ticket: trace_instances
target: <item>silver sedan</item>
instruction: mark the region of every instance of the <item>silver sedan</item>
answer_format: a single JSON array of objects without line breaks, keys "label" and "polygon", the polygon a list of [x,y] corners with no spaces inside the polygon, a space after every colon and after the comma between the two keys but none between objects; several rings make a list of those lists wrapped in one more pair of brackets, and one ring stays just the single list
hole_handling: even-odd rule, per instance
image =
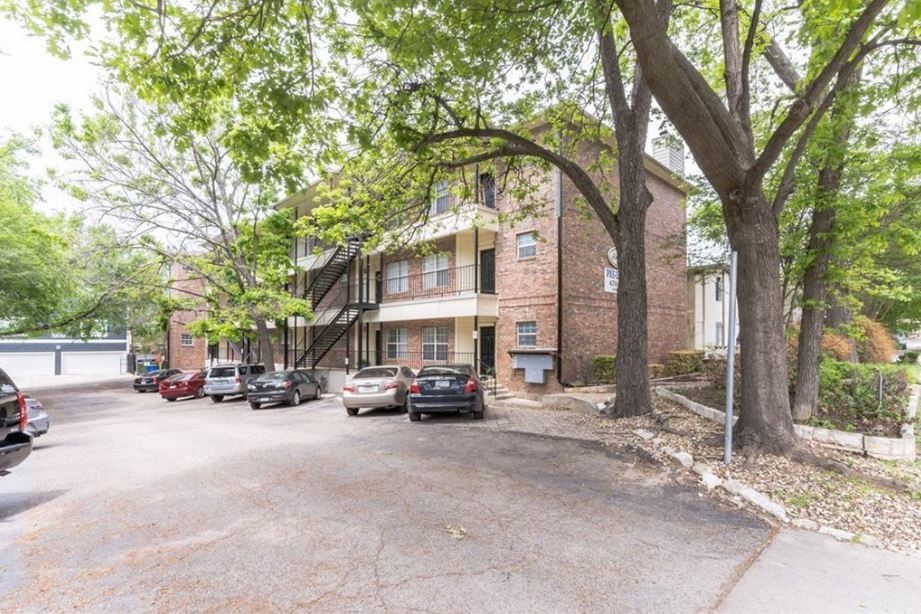
[{"label": "silver sedan", "polygon": [[387,365],[383,366],[366,367],[357,372],[343,388],[343,403],[349,416],[356,416],[361,408],[379,408],[396,407],[405,412],[407,407],[408,390],[415,374],[408,367],[400,365]]}]

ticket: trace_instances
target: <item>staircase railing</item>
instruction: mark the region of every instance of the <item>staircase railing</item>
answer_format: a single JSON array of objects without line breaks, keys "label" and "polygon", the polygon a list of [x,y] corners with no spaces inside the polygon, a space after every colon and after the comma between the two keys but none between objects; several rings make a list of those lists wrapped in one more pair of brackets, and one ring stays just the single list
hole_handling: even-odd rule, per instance
[{"label": "staircase railing", "polygon": [[[484,386],[494,397],[497,396],[498,384],[496,376],[496,371],[494,367],[485,363],[481,360],[477,358],[478,371],[485,379],[481,380]],[[491,380],[492,385],[488,384]]]}]

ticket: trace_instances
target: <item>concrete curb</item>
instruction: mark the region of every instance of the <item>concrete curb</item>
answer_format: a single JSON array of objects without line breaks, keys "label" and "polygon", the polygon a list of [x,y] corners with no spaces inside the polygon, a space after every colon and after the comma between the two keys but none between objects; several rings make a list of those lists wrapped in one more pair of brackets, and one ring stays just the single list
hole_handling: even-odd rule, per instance
[{"label": "concrete curb", "polygon": [[[840,541],[858,543],[870,547],[889,550],[881,540],[869,534],[859,534],[823,525],[809,519],[801,518],[790,518],[784,505],[773,500],[766,495],[732,478],[723,479],[716,475],[707,464],[695,462],[692,455],[685,451],[678,451],[667,446],[660,449],[673,461],[686,470],[699,476],[699,482],[709,492],[716,488],[720,487],[739,502],[745,502],[785,524],[789,524],[794,527],[831,536]],[[648,431],[637,430],[633,432],[637,437],[658,446],[661,440],[647,437]]]},{"label": "concrete curb", "polygon": [[[913,461],[917,459],[916,442],[913,423],[918,407],[921,386],[913,385],[906,416],[907,422],[901,427],[901,437],[895,438],[871,436],[856,432],[850,432],[803,425],[794,425],[795,434],[802,439],[815,442],[827,447],[866,454],[884,460],[902,460]],[[694,413],[712,422],[723,424],[725,420],[725,412],[693,401],[671,390],[660,388],[655,390],[659,396],[677,403]],[[733,417],[733,424],[738,420]]]}]

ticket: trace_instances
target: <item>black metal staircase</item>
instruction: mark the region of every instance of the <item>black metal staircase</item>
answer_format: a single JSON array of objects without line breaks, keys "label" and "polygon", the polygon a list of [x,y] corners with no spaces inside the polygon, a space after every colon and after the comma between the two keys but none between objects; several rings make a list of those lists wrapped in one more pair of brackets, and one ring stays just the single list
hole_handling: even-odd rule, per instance
[{"label": "black metal staircase", "polygon": [[355,237],[347,240],[346,244],[337,247],[305,291],[304,297],[310,299],[312,308],[315,309],[320,302],[341,277],[347,272],[351,264],[361,251],[362,239]]},{"label": "black metal staircase", "polygon": [[[296,367],[315,368],[319,362],[339,341],[356,321],[363,310],[376,309],[378,305],[362,300],[363,296],[352,296],[350,282],[339,291],[339,295],[329,302],[331,310],[339,308],[338,313],[324,324],[315,325],[316,333],[311,343],[296,361]],[[363,240],[360,236],[347,239],[346,244],[336,248],[305,291],[304,297],[309,299],[314,310],[349,269],[353,261],[360,255]]]}]

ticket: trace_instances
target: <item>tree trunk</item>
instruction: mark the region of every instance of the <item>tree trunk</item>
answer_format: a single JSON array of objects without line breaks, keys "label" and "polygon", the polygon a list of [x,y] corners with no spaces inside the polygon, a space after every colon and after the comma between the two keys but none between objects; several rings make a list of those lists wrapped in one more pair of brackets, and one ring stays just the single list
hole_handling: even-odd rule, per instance
[{"label": "tree trunk", "polygon": [[[839,95],[830,117],[833,127],[834,145],[828,149],[823,167],[819,170],[817,198],[814,207],[808,249],[813,258],[804,275],[803,308],[798,350],[797,375],[793,408],[793,418],[798,421],[807,421],[816,409],[819,389],[819,364],[826,309],[826,275],[831,256],[832,238],[831,233],[836,215],[836,198],[840,190],[846,150],[855,107]],[[841,84],[835,87],[840,91],[853,90],[860,80],[861,70],[857,69]],[[856,355],[856,346],[852,343],[852,353]]]},{"label": "tree trunk", "polygon": [[[808,421],[815,409],[818,401],[819,381],[819,364],[824,326],[826,291],[826,275],[830,258],[831,241],[829,234],[832,228],[836,212],[832,206],[815,210],[810,230],[810,236],[808,249],[813,258],[805,273],[803,290],[802,313],[798,345],[797,370],[793,408],[793,419],[802,422]],[[824,176],[829,169],[825,168],[820,173],[820,178]]]},{"label": "tree trunk", "polygon": [[630,417],[648,413],[652,409],[649,386],[647,332],[647,297],[645,251],[645,233],[646,213],[652,197],[646,186],[642,150],[635,142],[635,135],[622,135],[618,156],[620,200],[618,211],[618,235],[615,241],[617,247],[619,279],[617,299],[618,334],[615,366],[616,382],[616,395],[612,414],[617,417]]},{"label": "tree trunk", "polygon": [[785,454],[795,446],[796,442],[790,410],[788,376],[781,294],[778,228],[769,204],[760,190],[744,197],[742,201],[723,203],[731,245],[738,253],[737,289],[742,377],[741,387],[742,413],[734,429],[736,444],[748,452],[757,453]]},{"label": "tree trunk", "polygon": [[275,370],[274,349],[272,343],[271,334],[266,322],[264,319],[256,319],[255,322],[260,349],[260,356],[267,372]]}]

